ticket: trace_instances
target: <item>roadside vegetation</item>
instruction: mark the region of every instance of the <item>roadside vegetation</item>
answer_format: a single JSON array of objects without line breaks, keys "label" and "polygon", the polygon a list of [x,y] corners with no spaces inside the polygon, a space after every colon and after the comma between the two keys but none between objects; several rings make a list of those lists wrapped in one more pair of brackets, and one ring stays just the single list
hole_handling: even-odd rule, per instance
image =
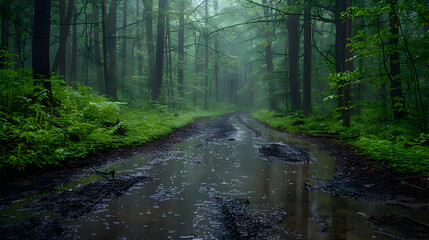
[{"label": "roadside vegetation", "polygon": [[423,132],[414,124],[410,121],[404,120],[387,123],[374,121],[373,118],[368,118],[352,119],[351,127],[344,127],[342,121],[338,121],[330,117],[313,115],[307,115],[298,112],[286,114],[265,110],[260,110],[253,113],[253,117],[279,130],[296,133],[321,134],[329,134],[335,136],[340,140],[356,148],[359,153],[368,155],[370,158],[380,160],[380,164],[386,164],[392,167],[396,171],[400,173],[418,174],[426,177],[429,176],[429,134]]},{"label": "roadside vegetation", "polygon": [[232,110],[228,109],[207,111],[197,109],[169,111],[167,107],[162,105],[156,105],[152,108],[148,107],[131,107],[123,102],[114,102],[105,97],[93,93],[89,87],[82,86],[70,87],[61,80],[55,78],[50,80],[52,87],[52,93],[40,85],[35,85],[31,72],[24,70],[0,70],[0,93],[1,97],[0,112],[0,148],[1,152],[0,173],[22,171],[59,165],[66,159],[81,159],[97,151],[115,149],[124,146],[136,146],[170,133],[176,129],[193,122],[196,117],[213,116]]}]

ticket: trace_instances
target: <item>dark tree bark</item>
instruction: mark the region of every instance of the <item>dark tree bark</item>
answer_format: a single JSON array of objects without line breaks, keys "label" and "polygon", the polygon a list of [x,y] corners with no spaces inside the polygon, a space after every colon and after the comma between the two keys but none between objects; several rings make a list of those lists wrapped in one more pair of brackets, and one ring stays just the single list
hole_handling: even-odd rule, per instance
[{"label": "dark tree bark", "polygon": [[51,83],[47,80],[50,76],[49,52],[50,40],[50,21],[51,5],[51,1],[43,0],[35,0],[34,11],[34,25],[33,29],[32,50],[32,64],[35,82],[35,84],[42,83],[44,87],[50,91],[51,89]]},{"label": "dark tree bark", "polygon": [[[9,33],[9,22],[7,17],[5,14],[1,13],[1,37],[0,50],[7,50],[8,48],[9,43],[8,39]],[[0,58],[0,68],[4,68],[8,65],[6,65],[7,58],[5,56]],[[4,7],[2,3],[0,7]]]},{"label": "dark tree bark", "polygon": [[[208,108],[208,66],[209,62],[208,55],[208,50],[209,38],[207,34],[204,38],[205,40],[205,59],[204,78],[204,109],[207,110]],[[208,0],[205,0],[205,24],[206,30],[208,27]]]},{"label": "dark tree bark", "polygon": [[[254,86],[254,78],[252,77],[250,77],[249,82],[249,107],[252,108],[254,107],[254,95],[255,91]],[[252,70],[252,65],[250,65],[249,68],[250,68],[249,71],[251,74]]]},{"label": "dark tree bark", "polygon": [[[217,35],[215,35],[214,40],[215,57],[214,68],[214,73],[215,91],[215,96],[216,102],[219,102],[219,92],[218,94],[219,86],[219,57],[218,50],[219,46],[218,39]],[[215,15],[217,15],[218,9],[218,1],[216,0],[214,0],[213,6],[214,6]]]},{"label": "dark tree bark", "polygon": [[[299,43],[300,39],[299,32],[299,17],[296,15],[291,15],[288,19],[287,24],[289,35],[289,79],[290,83],[291,103],[291,110],[294,111],[301,109],[301,98],[300,94],[299,69],[299,64],[298,66],[299,58],[299,48],[300,44]],[[293,1],[289,1],[290,6],[296,3]]]},{"label": "dark tree bark", "polygon": [[148,77],[151,91],[154,87],[153,85],[154,81],[155,69],[155,51],[153,39],[154,39],[153,34],[153,0],[143,0],[146,30],[146,43],[148,50],[148,72],[149,76]]},{"label": "dark tree bark", "polygon": [[158,9],[158,14],[157,33],[156,56],[155,75],[152,92],[152,100],[156,102],[156,101],[160,101],[159,100],[161,93],[163,77],[164,53],[165,28],[165,15],[167,0],[159,0]]},{"label": "dark tree bark", "polygon": [[107,89],[111,88],[110,87],[109,84],[110,84],[108,71],[108,65],[107,48],[107,44],[106,37],[107,39],[106,20],[106,9],[105,2],[103,1],[101,1],[102,19],[102,34],[103,42],[102,40],[103,56],[104,84],[104,93],[108,94],[107,93]]},{"label": "dark tree bark", "polygon": [[117,31],[117,11],[119,0],[112,0],[109,7],[109,12],[105,21],[106,23],[105,27],[106,29],[106,39],[105,37],[108,59],[108,78],[109,84],[105,85],[106,89],[106,94],[113,99],[116,100],[118,99],[117,92],[117,77],[116,75],[117,61],[116,57],[117,41],[116,35]]},{"label": "dark tree bark", "polygon": [[303,109],[304,113],[308,114],[312,113],[311,98],[311,89],[312,67],[312,47],[311,18],[311,1],[307,0],[305,2],[306,6],[304,12],[304,67],[303,90]]},{"label": "dark tree bark", "polygon": [[[344,86],[343,91],[344,95],[343,100],[343,111],[342,113],[343,123],[342,125],[346,127],[350,127],[350,120],[351,110],[350,112],[351,104],[351,81],[346,81],[348,82],[344,82]],[[353,62],[351,59],[353,56],[351,51],[351,47],[346,46],[345,49],[345,57],[347,60],[345,63],[345,71],[347,71],[352,72],[354,67]],[[346,35],[347,43],[350,43],[350,40],[352,36],[352,20],[353,19],[349,18],[346,21]],[[347,8],[348,8],[352,7],[352,0],[347,0]]]},{"label": "dark tree bark", "polygon": [[[265,35],[268,39],[269,43],[266,45],[265,50],[265,58],[267,69],[267,73],[269,74],[268,85],[269,97],[269,101],[270,109],[273,110],[277,108],[277,100],[275,94],[276,88],[275,90],[275,85],[271,76],[274,71],[274,68],[272,54],[272,48],[271,43],[272,39],[272,31],[269,23],[268,23],[264,32],[264,37]],[[269,17],[269,8],[264,8],[264,15],[265,17]],[[267,0],[262,0],[262,4],[265,5],[267,4]]]},{"label": "dark tree bark", "polygon": [[52,67],[52,72],[56,72],[58,69],[58,74],[62,76],[66,76],[66,54],[67,40],[69,35],[75,0],[70,0],[67,10],[67,14],[66,15],[65,0],[59,0],[60,25],[59,46],[56,54],[54,60]]},{"label": "dark tree bark", "polygon": [[[336,0],[335,3],[335,12],[334,10],[335,18],[336,35],[335,42],[335,55],[336,73],[340,73],[345,71],[345,62],[346,32],[346,26],[345,22],[341,18],[341,14],[346,11],[346,0]],[[344,90],[341,86],[338,89],[338,108],[342,108],[344,105]],[[339,82],[340,85],[344,84],[343,82]]]},{"label": "dark tree bark", "polygon": [[[125,79],[127,74],[127,39],[125,36],[122,40],[122,79]],[[124,34],[122,35],[126,36],[127,32],[127,5],[128,1],[126,0],[124,0],[123,3],[123,32]]]},{"label": "dark tree bark", "polygon": [[[167,48],[166,52],[166,56],[168,59],[168,67],[166,73],[168,77],[168,81],[170,92],[169,91],[170,100],[171,104],[169,105],[174,108],[174,96],[173,77],[173,65],[172,56],[171,37],[171,33],[169,16],[167,14],[166,16],[166,48]],[[168,2],[167,4],[167,9],[168,7]]]},{"label": "dark tree bark", "polygon": [[[97,80],[98,92],[101,94],[105,94],[105,89],[103,76],[103,72],[102,70],[104,69],[101,55],[99,29],[100,31],[98,24],[94,29],[94,53],[95,63],[97,75]],[[99,8],[98,6],[94,1],[93,6],[93,21],[95,22],[99,22]]]},{"label": "dark tree bark", "polygon": [[185,0],[181,0],[179,3],[179,20],[178,41],[178,90],[180,98],[184,98],[184,59],[185,55],[184,48],[184,18],[185,4]]},{"label": "dark tree bark", "polygon": [[389,0],[388,2],[390,9],[390,19],[389,24],[391,36],[389,39],[389,45],[391,45],[391,51],[389,55],[390,61],[390,67],[391,71],[389,75],[390,83],[390,95],[392,102],[393,116],[395,120],[400,120],[406,116],[404,100],[403,99],[402,89],[400,77],[401,72],[400,69],[400,62],[398,49],[399,33],[399,20],[398,13],[397,0]]},{"label": "dark tree bark", "polygon": [[[137,24],[136,27],[136,32],[137,38],[139,38],[136,43],[137,49],[137,72],[139,77],[143,76],[143,62],[142,45],[142,41],[141,39],[143,35],[141,32],[141,28],[140,24]],[[140,16],[140,7],[139,2],[141,1],[136,1],[136,12],[137,16]],[[142,87],[143,89],[143,86]]]},{"label": "dark tree bark", "polygon": [[77,15],[76,8],[77,7],[73,6],[74,10],[73,24],[72,43],[72,59],[71,63],[70,74],[69,85],[71,86],[76,84],[77,76],[77,53],[78,49],[77,43],[78,39],[77,34]]},{"label": "dark tree bark", "polygon": [[15,69],[23,68],[23,63],[21,55],[22,49],[22,44],[21,29],[19,25],[15,23],[14,25],[15,35],[14,48],[15,46],[15,54],[17,55],[16,60]]}]

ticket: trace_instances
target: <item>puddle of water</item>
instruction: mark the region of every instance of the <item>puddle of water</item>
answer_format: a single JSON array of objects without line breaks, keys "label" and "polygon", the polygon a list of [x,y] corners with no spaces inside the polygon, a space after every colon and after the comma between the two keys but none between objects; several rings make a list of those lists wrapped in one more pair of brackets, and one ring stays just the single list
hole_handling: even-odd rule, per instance
[{"label": "puddle of water", "polygon": [[[67,225],[72,225],[63,237],[67,239],[78,237],[85,239],[212,239],[227,235],[219,235],[219,228],[228,228],[220,215],[236,210],[224,206],[227,201],[240,201],[245,203],[237,206],[246,206],[246,216],[229,216],[236,220],[236,226],[241,227],[240,222],[246,220],[259,221],[259,225],[268,224],[270,227],[263,239],[392,239],[388,236],[375,232],[364,216],[410,216],[424,222],[429,222],[427,212],[373,204],[331,196],[327,193],[309,191],[305,189],[305,183],[315,184],[319,180],[326,180],[331,178],[335,170],[335,161],[327,153],[308,143],[294,139],[286,134],[269,130],[247,117],[243,117],[245,125],[234,116],[228,119],[237,131],[225,139],[206,139],[210,134],[202,134],[175,145],[171,151],[159,152],[150,157],[141,155],[108,167],[114,168],[118,174],[140,173],[149,174],[154,182],[134,186],[126,195],[103,202],[97,212],[88,214],[76,220],[63,222]],[[309,152],[312,164],[288,164],[280,162],[261,160],[257,148],[269,142],[282,142]],[[73,188],[82,183],[78,182],[66,187]],[[279,220],[284,215],[285,221]]]},{"label": "puddle of water", "polygon": [[[286,134],[268,130],[250,119],[245,119],[246,123],[261,133],[260,138],[234,117],[229,120],[238,131],[226,139],[205,141],[205,135],[195,137],[174,146],[172,151],[160,153],[152,159],[142,156],[120,163],[115,167],[118,172],[124,172],[142,169],[150,174],[156,182],[132,189],[128,195],[107,203],[105,209],[98,213],[93,213],[71,223],[78,226],[76,232],[69,235],[77,234],[83,238],[102,239],[111,239],[120,237],[150,239],[207,239],[220,238],[216,233],[216,224],[220,224],[213,215],[214,204],[213,198],[232,197],[238,199],[246,199],[251,203],[249,211],[254,214],[273,214],[279,209],[286,213],[286,222],[274,224],[277,230],[266,238],[281,239],[368,239],[372,238],[383,239],[391,238],[374,232],[364,216],[399,215],[410,215],[419,219],[428,219],[421,212],[333,197],[327,193],[306,191],[304,183],[314,184],[318,180],[326,180],[332,177],[335,169],[335,161],[327,154],[311,144],[291,138]],[[280,142],[300,148],[310,153],[311,164],[287,164],[279,162],[268,162],[261,159],[258,154],[258,147],[267,142]]]}]

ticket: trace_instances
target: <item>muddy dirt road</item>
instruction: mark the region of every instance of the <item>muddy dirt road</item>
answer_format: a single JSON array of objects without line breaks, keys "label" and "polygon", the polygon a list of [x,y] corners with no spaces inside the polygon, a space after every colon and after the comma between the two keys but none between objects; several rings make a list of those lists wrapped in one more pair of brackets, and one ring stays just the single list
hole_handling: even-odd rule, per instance
[{"label": "muddy dirt road", "polygon": [[[330,154],[307,142],[268,128],[251,119],[248,114],[225,114],[213,121],[200,122],[188,130],[185,138],[143,148],[130,156],[111,159],[106,163],[97,167],[101,171],[115,170],[115,177],[98,175],[89,167],[79,172],[73,181],[53,190],[41,193],[35,192],[21,197],[2,205],[0,212],[1,224],[0,233],[1,239],[429,239],[429,213],[427,209],[410,209],[334,196],[333,192],[325,192],[316,186],[322,186],[334,176],[336,161]],[[340,187],[335,190],[350,194],[358,194],[359,188]]]}]

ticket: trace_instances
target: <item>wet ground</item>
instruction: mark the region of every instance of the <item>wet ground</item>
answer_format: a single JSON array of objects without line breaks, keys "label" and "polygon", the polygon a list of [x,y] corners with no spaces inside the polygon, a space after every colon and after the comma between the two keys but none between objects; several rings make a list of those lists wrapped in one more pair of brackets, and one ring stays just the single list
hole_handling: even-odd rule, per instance
[{"label": "wet ground", "polygon": [[[0,201],[1,239],[429,239],[429,212],[423,200],[419,209],[414,209],[385,204],[387,195],[376,191],[369,195],[363,194],[364,190],[374,188],[368,180],[349,181],[336,172],[337,160],[329,153],[324,151],[304,138],[275,131],[253,120],[247,114],[227,114],[213,121],[200,122],[170,136],[124,155],[112,158],[104,164],[97,166],[97,173],[91,166],[75,172],[72,177],[50,190],[35,192],[15,198],[10,197],[18,194],[10,189],[1,193],[10,193],[9,197],[3,195]],[[49,177],[44,177],[40,184],[49,186]],[[116,175],[99,174],[114,170]],[[31,188],[28,182],[20,185]]]}]

